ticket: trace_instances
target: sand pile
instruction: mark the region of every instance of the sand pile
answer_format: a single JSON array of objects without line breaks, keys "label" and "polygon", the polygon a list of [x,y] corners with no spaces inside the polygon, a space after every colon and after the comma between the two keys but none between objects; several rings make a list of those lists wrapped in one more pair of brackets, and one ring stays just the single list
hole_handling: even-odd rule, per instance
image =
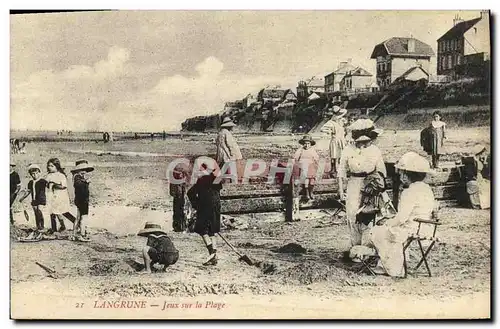
[{"label": "sand pile", "polygon": [[93,276],[112,276],[120,274],[128,274],[135,273],[137,269],[135,269],[124,261],[120,260],[108,259],[94,259],[92,264],[86,271],[84,270],[82,274],[85,274]]},{"label": "sand pile", "polygon": [[285,253],[302,254],[307,252],[307,249],[306,249],[299,244],[295,243],[289,243],[279,248],[275,248],[273,251],[280,253]]}]

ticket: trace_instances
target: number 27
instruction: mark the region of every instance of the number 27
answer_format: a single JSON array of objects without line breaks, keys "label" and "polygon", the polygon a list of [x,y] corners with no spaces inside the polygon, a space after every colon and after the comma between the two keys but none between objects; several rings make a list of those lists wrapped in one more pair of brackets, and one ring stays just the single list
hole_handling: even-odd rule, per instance
[{"label": "number 27", "polygon": [[75,307],[78,308],[83,308],[84,303],[76,303]]}]

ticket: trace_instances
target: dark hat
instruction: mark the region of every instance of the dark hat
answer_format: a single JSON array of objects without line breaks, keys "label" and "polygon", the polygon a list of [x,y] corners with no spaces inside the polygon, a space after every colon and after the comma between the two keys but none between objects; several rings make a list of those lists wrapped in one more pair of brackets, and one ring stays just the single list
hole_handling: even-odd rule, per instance
[{"label": "dark hat", "polygon": [[84,159],[78,159],[77,161],[76,159],[75,166],[77,166],[83,163],[86,164],[88,164],[88,161]]},{"label": "dark hat", "polygon": [[156,233],[166,234],[162,228],[161,225],[154,223],[150,222],[146,222],[145,225],[144,229],[141,229],[138,234],[138,236],[148,236],[149,234]]},{"label": "dark hat", "polygon": [[298,143],[302,145],[306,142],[310,142],[312,147],[313,146],[317,143],[312,139],[313,138],[309,135],[304,135],[302,139],[297,142],[300,142]]},{"label": "dark hat", "polygon": [[73,173],[78,171],[82,171],[91,172],[94,170],[94,167],[88,164],[88,161],[84,159],[79,159],[78,161],[77,159],[75,163],[76,167],[70,171]]}]

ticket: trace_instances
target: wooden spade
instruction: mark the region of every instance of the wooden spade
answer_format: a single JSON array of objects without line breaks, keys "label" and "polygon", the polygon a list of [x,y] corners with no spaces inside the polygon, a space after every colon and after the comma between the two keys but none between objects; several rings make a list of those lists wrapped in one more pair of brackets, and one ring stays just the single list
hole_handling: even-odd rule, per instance
[{"label": "wooden spade", "polygon": [[251,266],[255,264],[254,263],[247,255],[243,254],[242,254],[237,250],[235,248],[226,238],[219,233],[218,234],[227,245],[239,256],[239,260],[244,262]]}]

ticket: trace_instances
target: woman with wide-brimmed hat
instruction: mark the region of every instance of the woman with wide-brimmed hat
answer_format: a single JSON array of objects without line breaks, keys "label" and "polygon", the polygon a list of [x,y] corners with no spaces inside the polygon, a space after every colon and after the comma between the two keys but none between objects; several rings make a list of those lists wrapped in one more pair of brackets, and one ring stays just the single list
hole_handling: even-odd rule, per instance
[{"label": "woman with wide-brimmed hat", "polygon": [[331,162],[331,175],[332,177],[336,176],[338,164],[340,160],[342,151],[345,147],[347,143],[345,137],[345,130],[343,126],[340,121],[345,115],[348,111],[346,109],[342,109],[338,106],[334,106],[332,112],[333,110],[333,115],[332,119],[325,124],[322,129],[322,132],[330,133],[329,154]]},{"label": "woman with wide-brimmed hat", "polygon": [[[339,193],[341,200],[346,200],[346,212],[350,230],[351,240],[351,246],[362,245],[367,241],[367,236],[369,229],[373,226],[373,222],[367,223],[357,221],[357,214],[360,207],[362,194],[365,182],[365,178],[374,173],[378,173],[385,178],[387,175],[385,164],[383,158],[382,153],[378,147],[372,144],[372,139],[375,135],[374,133],[375,128],[372,120],[368,119],[358,119],[349,127],[355,144],[347,146],[343,151],[340,162],[338,175]],[[344,196],[344,190],[345,182],[347,182],[347,192]]]},{"label": "woman with wide-brimmed hat", "polygon": [[[396,163],[396,168],[399,170],[401,182],[408,187],[402,193],[401,198],[396,216],[383,222],[378,222],[376,226],[371,230],[371,240],[380,258],[378,266],[372,270],[379,274],[386,274],[396,277],[404,277],[404,257],[402,251],[402,246],[410,234],[417,232],[418,223],[413,219],[431,220],[435,213],[437,206],[432,189],[424,180],[427,174],[431,172],[429,162],[423,157],[413,152],[408,152],[402,156],[400,160]],[[425,234],[421,229],[421,234]]]},{"label": "woman with wide-brimmed hat", "polygon": [[[243,159],[240,148],[236,140],[231,132],[236,125],[230,117],[225,117],[222,121],[220,127],[220,131],[216,139],[216,157],[215,159],[220,168],[223,168],[224,164],[228,162],[235,162],[239,172],[242,168],[242,159]],[[230,170],[225,173],[229,174]]]},{"label": "woman with wide-brimmed hat", "polygon": [[295,164],[299,166],[299,173],[300,177],[304,180],[302,186],[306,196],[307,201],[313,199],[313,193],[317,171],[317,168],[319,160],[319,156],[314,147],[316,143],[313,138],[309,135],[304,135],[302,139],[299,140],[299,144],[302,146],[295,152],[293,159]]}]

